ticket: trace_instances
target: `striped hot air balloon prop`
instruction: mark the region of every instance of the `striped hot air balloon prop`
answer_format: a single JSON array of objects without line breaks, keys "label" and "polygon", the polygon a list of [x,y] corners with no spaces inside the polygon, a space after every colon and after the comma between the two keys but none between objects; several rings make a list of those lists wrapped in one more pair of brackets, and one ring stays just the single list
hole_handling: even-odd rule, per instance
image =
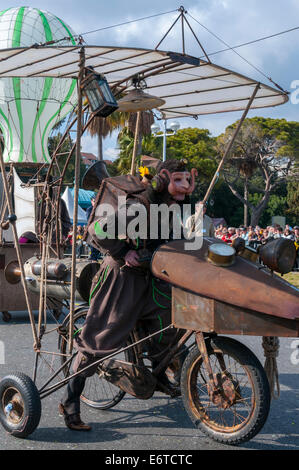
[{"label": "striped hot air balloon prop", "polygon": [[[42,78],[0,78],[0,125],[3,135],[5,147],[4,152],[4,162],[35,163],[50,163],[50,158],[48,151],[48,137],[53,127],[75,107],[77,100],[76,79],[61,79],[48,77]],[[72,29],[60,19],[51,13],[34,8],[26,7],[4,9],[0,14],[0,49],[24,47],[64,38],[70,38],[60,42],[59,45],[75,45],[76,43]]]}]

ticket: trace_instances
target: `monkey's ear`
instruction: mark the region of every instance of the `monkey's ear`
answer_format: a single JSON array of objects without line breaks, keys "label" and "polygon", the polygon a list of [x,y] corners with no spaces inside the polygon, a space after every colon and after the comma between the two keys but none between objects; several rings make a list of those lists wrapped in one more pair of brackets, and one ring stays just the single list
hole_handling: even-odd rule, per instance
[{"label": "monkey's ear", "polygon": [[157,192],[162,192],[165,187],[166,182],[164,178],[158,174],[153,177],[151,181],[152,188]]}]

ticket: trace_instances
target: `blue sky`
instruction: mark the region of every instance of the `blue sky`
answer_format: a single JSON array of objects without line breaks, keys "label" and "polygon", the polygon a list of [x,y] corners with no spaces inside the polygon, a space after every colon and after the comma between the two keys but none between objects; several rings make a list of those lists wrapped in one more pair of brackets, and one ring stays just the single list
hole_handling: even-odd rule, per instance
[{"label": "blue sky", "polygon": [[[299,0],[249,0],[245,1],[235,0],[186,0],[181,2],[172,0],[151,0],[150,2],[142,0],[83,0],[41,0],[28,3],[2,0],[1,9],[20,6],[28,6],[46,10],[61,18],[73,28],[77,34],[82,34],[88,45],[112,45],[154,48],[169,28],[177,16],[178,12],[170,13],[150,19],[90,34],[83,34],[89,31],[148,16],[175,10],[182,4],[193,18],[187,16],[189,21],[208,54],[226,48],[223,44],[206,30],[206,28],[232,46],[299,26]],[[292,85],[299,88],[299,29],[289,33],[237,49],[239,54],[286,90],[296,92]],[[208,128],[214,136],[224,131],[225,127],[239,118],[241,113],[227,113],[218,115],[205,116],[197,120],[185,119],[180,120],[181,127],[195,127]],[[266,83],[270,84],[264,76],[233,52],[229,51],[210,56],[213,62],[224,66]],[[299,93],[293,93],[293,100],[282,106],[250,112],[249,116],[261,115],[266,117],[281,118],[298,121],[299,105],[291,102],[299,100]],[[166,41],[161,44],[160,49],[181,51],[181,30],[179,24]],[[191,35],[186,35],[186,52],[197,57],[203,54]],[[111,139],[106,139],[104,143],[105,158],[112,158],[116,155],[115,136]],[[96,153],[96,139],[92,139],[86,135],[82,142],[82,151]],[[205,28],[193,20],[200,22]]]}]

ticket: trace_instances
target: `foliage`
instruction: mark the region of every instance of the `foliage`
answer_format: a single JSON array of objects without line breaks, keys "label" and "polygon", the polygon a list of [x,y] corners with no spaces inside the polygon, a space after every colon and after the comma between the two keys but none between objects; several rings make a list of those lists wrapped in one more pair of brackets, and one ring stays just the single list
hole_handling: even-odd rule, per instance
[{"label": "foliage", "polygon": [[[208,215],[215,217],[224,217],[230,225],[238,226],[243,224],[244,202],[244,188],[245,176],[248,180],[248,204],[252,215],[258,215],[254,222],[263,225],[270,225],[272,216],[277,215],[286,215],[287,221],[291,224],[298,223],[299,207],[298,168],[299,130],[299,123],[278,119],[257,117],[245,120],[243,127],[236,145],[228,159],[223,171],[211,194],[208,206]],[[167,159],[174,158],[186,158],[190,170],[194,166],[199,172],[198,183],[192,198],[193,203],[203,198],[217,167],[219,158],[219,151],[223,152],[224,147],[236,126],[237,122],[227,128],[224,134],[216,138],[212,137],[208,129],[190,128],[180,129],[174,136],[167,136]],[[134,133],[125,126],[119,134],[118,143],[120,151],[119,158],[108,168],[111,175],[129,173],[134,142]],[[143,135],[142,144],[139,154],[152,156],[156,158],[162,159],[163,147],[163,139],[161,133],[159,138],[152,135]],[[226,183],[227,178],[240,197],[233,192]],[[137,158],[136,166],[140,164]]]},{"label": "foliage", "polygon": [[[264,211],[269,203],[270,197],[282,182],[286,183],[287,179],[293,168],[298,158],[299,132],[299,122],[289,122],[284,119],[275,119],[256,117],[245,120],[228,158],[223,172],[225,180],[232,192],[244,205],[249,207],[251,214],[251,225],[257,224]],[[237,122],[227,128],[224,134],[218,137],[217,142],[219,151],[222,155],[237,125]],[[257,198],[250,198],[247,194],[248,190],[250,194],[257,193],[261,196]],[[243,190],[237,187],[242,181]],[[286,198],[280,202],[285,205]]]},{"label": "foliage", "polygon": [[215,147],[216,139],[211,136],[209,130],[196,128],[186,128],[178,131],[176,135],[168,137],[167,142],[167,158],[176,158],[178,159],[183,158],[187,160],[190,168],[196,167],[204,180],[210,180],[214,173],[217,167],[216,158],[216,151]]},{"label": "foliage", "polygon": [[[233,195],[223,179],[221,178],[214,188],[208,202],[207,211],[207,215],[213,218],[219,218],[223,217],[226,221],[228,225],[237,227],[241,225],[243,220],[243,206],[241,202],[236,198]],[[201,192],[200,199],[202,199],[206,191]]]},{"label": "foliage", "polygon": [[[64,141],[58,153],[63,155],[58,155],[57,158],[59,169],[60,170],[56,169],[56,172],[62,172],[70,151],[73,145],[72,139],[68,136]],[[63,183],[66,185],[71,185],[72,187],[74,182],[75,168],[75,161],[76,151],[74,151],[69,163],[67,167]],[[48,149],[51,157],[54,152],[60,140],[61,140],[62,135],[59,131],[56,135],[49,137],[48,144]],[[80,159],[80,176],[82,177],[86,169],[85,165],[83,163]],[[54,170],[55,172],[55,165]]]}]

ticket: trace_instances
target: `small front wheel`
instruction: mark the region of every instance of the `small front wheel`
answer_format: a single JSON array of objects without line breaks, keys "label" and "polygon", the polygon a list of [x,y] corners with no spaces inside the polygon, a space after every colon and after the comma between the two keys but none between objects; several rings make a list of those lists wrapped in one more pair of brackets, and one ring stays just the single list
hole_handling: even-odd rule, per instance
[{"label": "small front wheel", "polygon": [[5,376],[0,382],[0,422],[7,432],[15,437],[24,438],[33,433],[39,423],[41,415],[41,400],[37,389],[30,377],[20,372],[18,372]]},{"label": "small front wheel", "polygon": [[271,398],[269,384],[264,370],[261,364],[254,354],[245,346],[232,338],[216,337],[206,344],[212,370],[213,380],[215,387],[211,387],[208,374],[205,369],[201,354],[196,346],[191,350],[184,363],[181,378],[182,397],[186,411],[197,428],[202,431],[215,441],[227,444],[236,445],[247,441],[254,437],[262,428],[268,416]]}]

